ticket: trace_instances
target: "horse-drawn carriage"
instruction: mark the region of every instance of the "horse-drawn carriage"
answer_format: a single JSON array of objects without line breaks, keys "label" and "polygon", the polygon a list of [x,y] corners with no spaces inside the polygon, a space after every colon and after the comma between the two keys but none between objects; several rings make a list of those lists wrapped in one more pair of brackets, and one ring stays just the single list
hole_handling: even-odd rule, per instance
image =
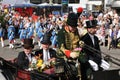
[{"label": "horse-drawn carriage", "polygon": [[75,63],[73,62],[67,61],[63,59],[57,59],[56,65],[55,65],[54,69],[55,73],[53,74],[49,74],[42,72],[40,72],[36,70],[29,71],[23,70],[18,68],[16,64],[13,63],[13,59],[12,62],[4,59],[0,57],[0,74],[1,80],[78,80],[79,77],[77,73],[78,72],[76,66],[75,68]]}]

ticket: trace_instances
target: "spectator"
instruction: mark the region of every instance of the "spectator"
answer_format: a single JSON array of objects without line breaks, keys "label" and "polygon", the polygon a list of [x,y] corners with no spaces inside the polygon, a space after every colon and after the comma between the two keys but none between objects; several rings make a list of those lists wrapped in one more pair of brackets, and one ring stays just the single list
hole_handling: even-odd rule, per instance
[{"label": "spectator", "polygon": [[4,39],[3,41],[4,34],[4,30],[1,25],[1,22],[0,24],[0,36],[1,46],[4,47]]}]

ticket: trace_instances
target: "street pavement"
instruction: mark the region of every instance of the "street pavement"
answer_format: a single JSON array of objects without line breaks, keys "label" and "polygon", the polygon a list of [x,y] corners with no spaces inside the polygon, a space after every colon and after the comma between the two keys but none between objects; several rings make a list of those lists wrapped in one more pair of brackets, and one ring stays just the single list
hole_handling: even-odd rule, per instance
[{"label": "street pavement", "polygon": [[[19,39],[16,39],[14,44],[14,48],[12,49],[13,48],[9,48],[9,41],[7,40],[4,41],[5,47],[3,49],[0,45],[0,57],[1,57],[8,60],[13,59],[17,57],[19,52],[24,50],[23,49],[23,48],[21,44]],[[38,49],[40,48],[36,45],[35,46],[33,50],[33,52]],[[36,42],[35,41],[35,43],[36,43]]]},{"label": "street pavement", "polygon": [[[20,44],[20,40],[18,39],[16,39],[15,46],[15,48],[14,49],[10,49],[9,46],[9,41],[7,40],[4,41],[5,45],[5,46],[3,49],[0,45],[0,57],[5,58],[3,59],[9,60],[13,59],[17,57],[19,52],[23,50],[23,48]],[[112,56],[114,58],[120,59],[120,49],[112,49],[108,50],[107,47],[105,47],[101,46],[101,51],[106,54]],[[110,69],[120,69],[120,61],[117,61],[111,58],[112,60],[117,62],[118,64],[119,62],[119,66],[110,62],[109,61],[110,65]],[[38,45],[36,43],[35,46],[33,50],[33,54],[34,52],[34,51],[39,49]]]}]

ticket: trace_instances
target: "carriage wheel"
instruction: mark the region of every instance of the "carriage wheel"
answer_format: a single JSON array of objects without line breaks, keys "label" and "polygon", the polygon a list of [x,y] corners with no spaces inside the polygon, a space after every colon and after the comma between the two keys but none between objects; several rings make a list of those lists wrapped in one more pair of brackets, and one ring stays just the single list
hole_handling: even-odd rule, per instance
[{"label": "carriage wheel", "polygon": [[2,74],[3,74],[6,80],[15,80],[14,73],[13,75],[9,69],[4,69],[3,71],[2,69]]}]

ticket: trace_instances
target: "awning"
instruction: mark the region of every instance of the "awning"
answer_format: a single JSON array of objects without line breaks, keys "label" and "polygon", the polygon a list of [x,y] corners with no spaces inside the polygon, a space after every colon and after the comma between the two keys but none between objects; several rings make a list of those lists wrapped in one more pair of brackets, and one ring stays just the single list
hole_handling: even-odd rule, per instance
[{"label": "awning", "polygon": [[116,1],[112,3],[111,6],[112,7],[120,7],[120,1]]},{"label": "awning", "polygon": [[87,4],[96,5],[101,5],[102,3],[102,1],[88,1]]},{"label": "awning", "polygon": [[11,4],[9,5],[14,6],[16,4],[30,4],[30,1],[28,0],[2,0],[1,3],[4,4]]},{"label": "awning", "polygon": [[17,8],[30,7],[35,7],[37,5],[35,4],[29,3],[31,4],[16,4],[11,7],[13,7]]}]

